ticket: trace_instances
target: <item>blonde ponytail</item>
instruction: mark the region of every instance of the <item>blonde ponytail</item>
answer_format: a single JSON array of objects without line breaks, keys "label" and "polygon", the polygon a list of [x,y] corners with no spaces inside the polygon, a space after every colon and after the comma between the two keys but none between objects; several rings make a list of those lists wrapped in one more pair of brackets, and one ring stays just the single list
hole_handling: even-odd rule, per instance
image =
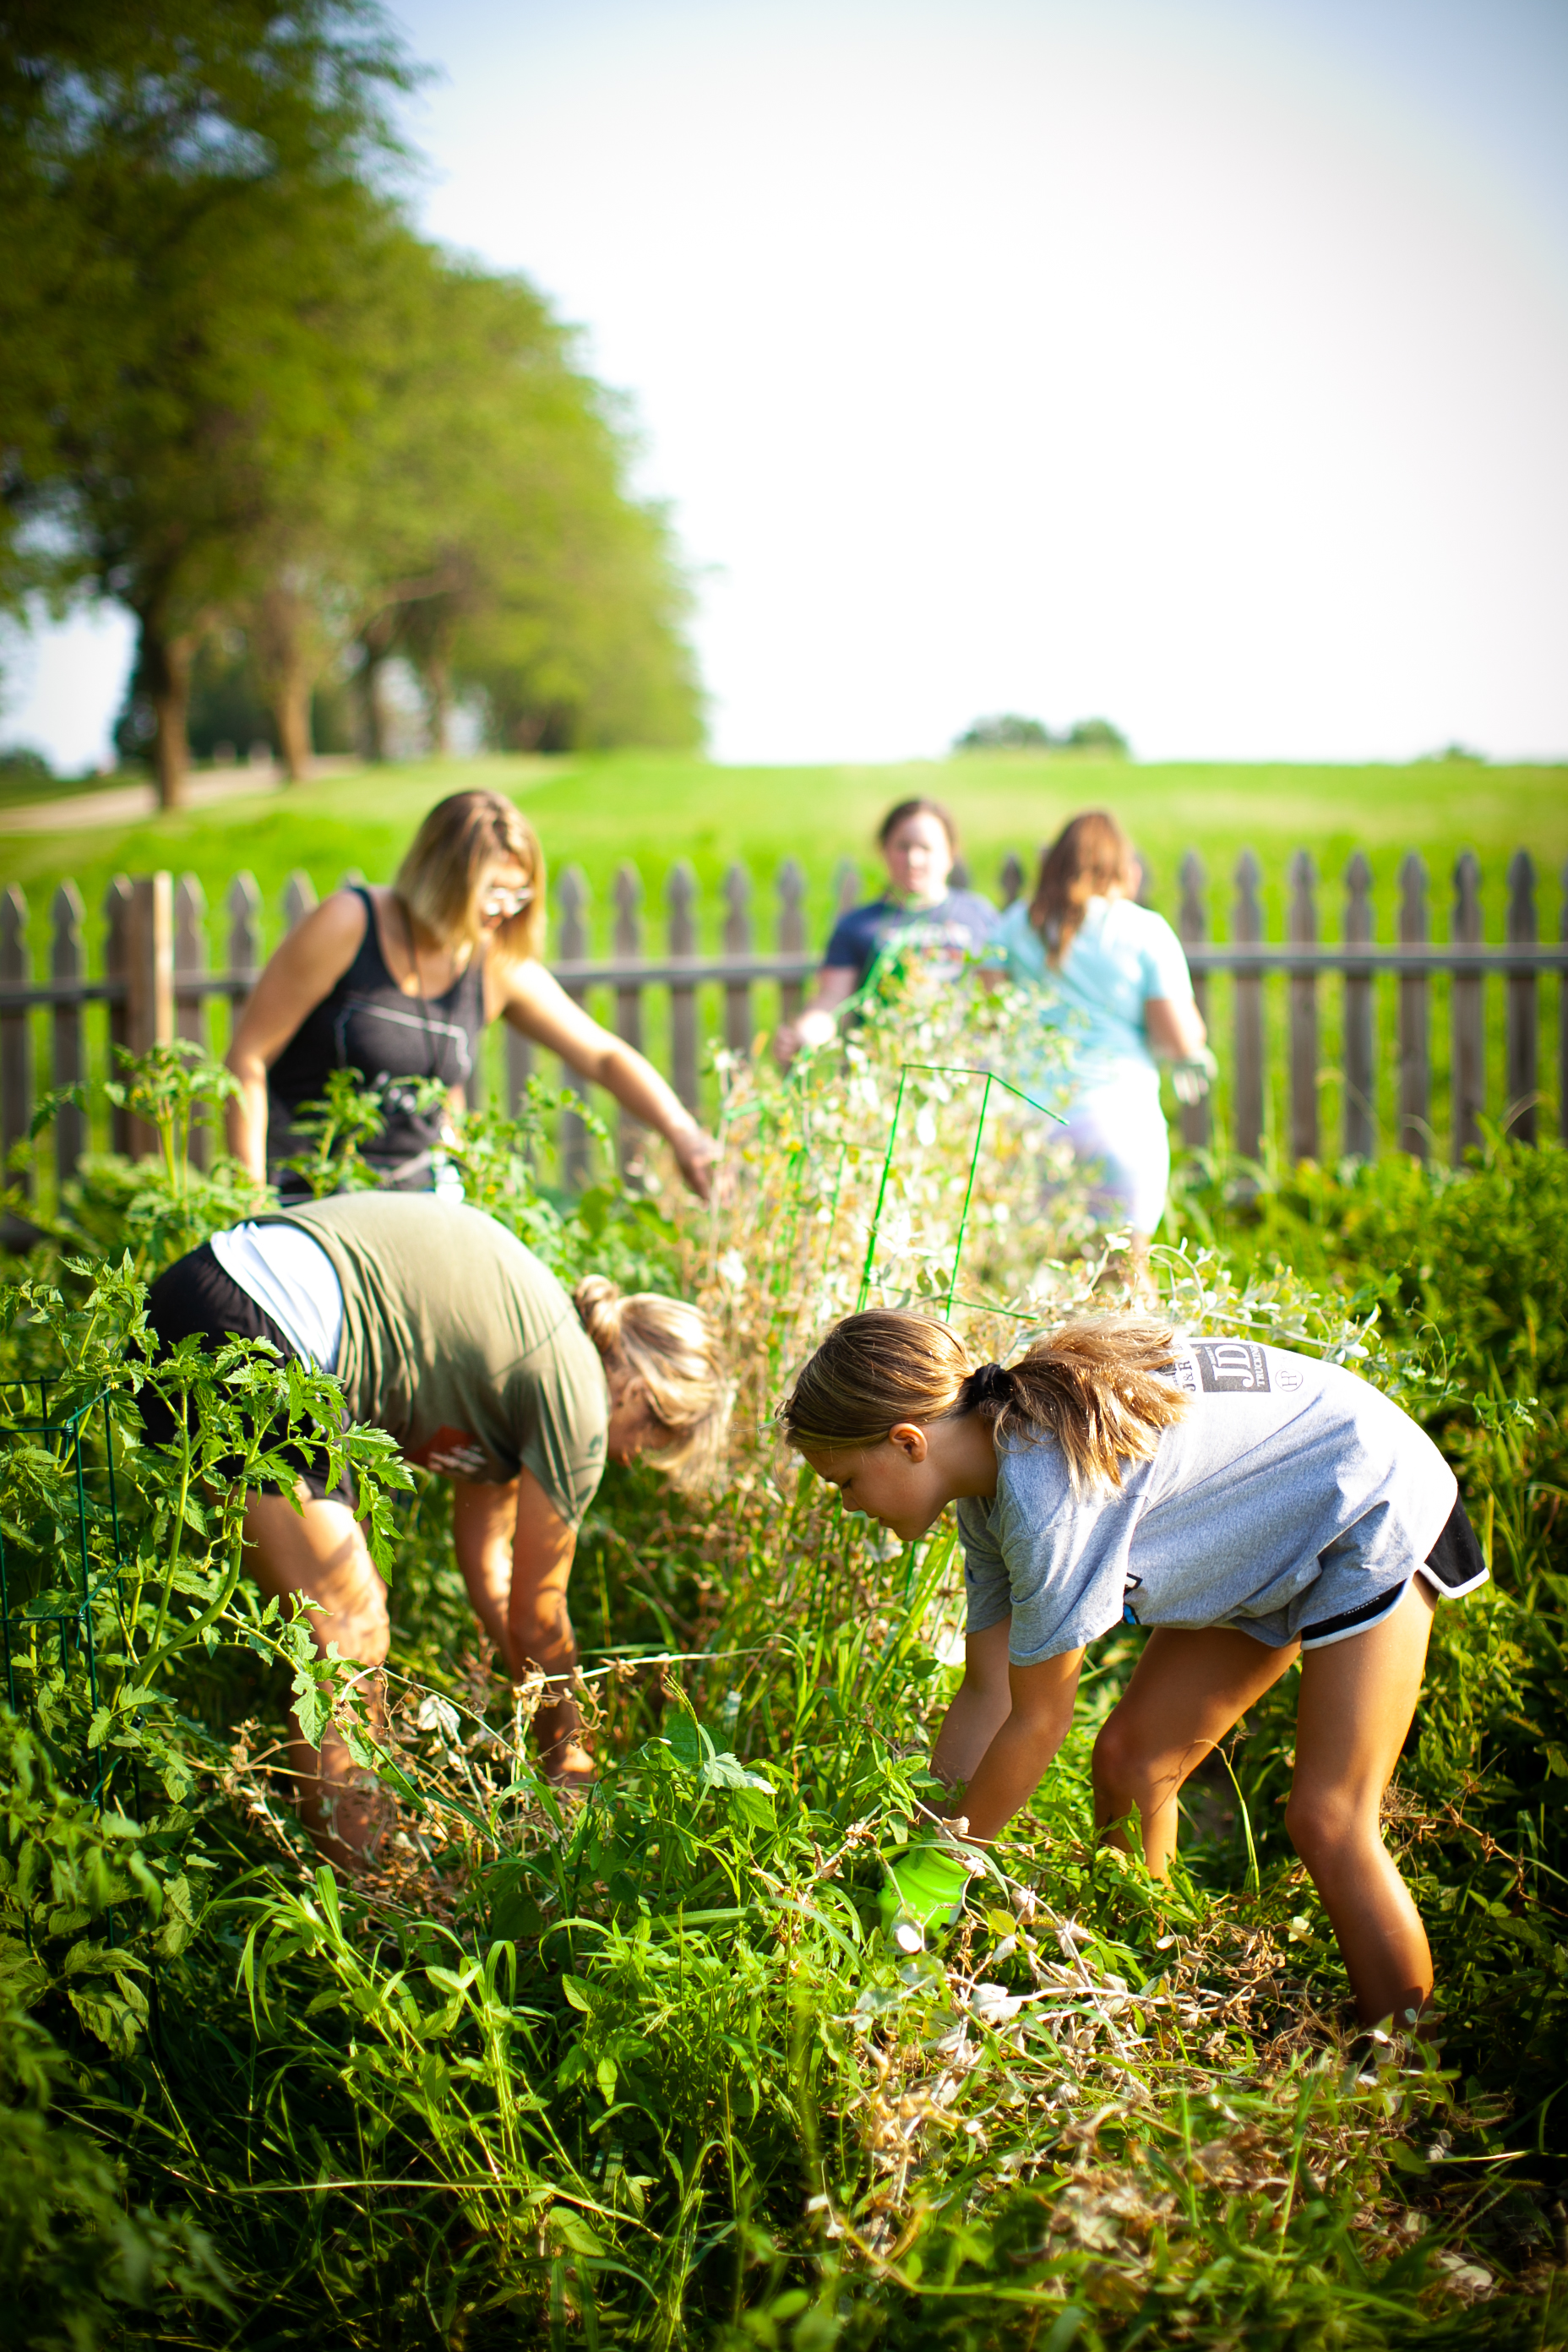
[{"label": "blonde ponytail", "polygon": [[1016,1366],[973,1365],[961,1341],[946,1326],[903,1311],[875,1310],[848,1318],[831,1332],[803,1370],[779,1413],[787,1440],[797,1449],[834,1453],[879,1444],[901,1421],[920,1425],[979,1411],[993,1422],[998,1442],[1036,1443],[1049,1437],[1060,1446],[1075,1486],[1121,1486],[1122,1462],[1152,1459],[1163,1431],[1185,1416],[1186,1398],[1166,1377],[1179,1349],[1173,1329],[1152,1320],[1110,1315],[1079,1319],[1035,1344]]},{"label": "blonde ponytail", "polygon": [[655,1294],[624,1294],[605,1277],[590,1276],[578,1284],[573,1295],[579,1318],[606,1364],[625,1368],[642,1383],[651,1411],[670,1434],[670,1442],[647,1457],[679,1486],[690,1490],[711,1484],[720,1465],[733,1392],[714,1332],[699,1307]]}]

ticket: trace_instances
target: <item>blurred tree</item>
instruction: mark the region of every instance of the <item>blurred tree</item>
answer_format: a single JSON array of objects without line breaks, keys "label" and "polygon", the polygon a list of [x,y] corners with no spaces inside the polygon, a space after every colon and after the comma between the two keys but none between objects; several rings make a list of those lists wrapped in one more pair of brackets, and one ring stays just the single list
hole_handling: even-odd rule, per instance
[{"label": "blurred tree", "polygon": [[1016,714],[1002,714],[976,719],[953,743],[954,751],[1003,749],[1031,749],[1050,748],[1056,740],[1041,721]]},{"label": "blurred tree", "polygon": [[608,399],[573,362],[572,340],[528,284],[450,259],[413,236],[384,183],[397,151],[384,108],[414,77],[373,0],[305,0],[287,14],[264,0],[165,0],[121,19],[87,0],[0,0],[0,211],[27,261],[0,299],[0,395],[18,421],[7,442],[0,598],[89,587],[127,604],[141,629],[126,730],[153,758],[165,805],[177,803],[185,769],[193,666],[205,639],[237,624],[289,775],[301,774],[311,748],[311,698],[356,647],[368,749],[380,750],[376,675],[395,653],[423,679],[439,742],[457,697],[481,695],[501,738],[513,742],[693,742],[700,733],[700,695],[681,631],[686,598],[662,516],[628,498],[629,443]]},{"label": "blurred tree", "polygon": [[1100,717],[1075,721],[1065,738],[1066,749],[1089,750],[1117,756],[1126,756],[1129,750],[1127,740],[1112,723]]},{"label": "blurred tree", "polygon": [[153,716],[153,754],[164,804],[177,803],[185,769],[185,715],[195,652],[247,585],[247,567],[267,518],[319,464],[321,446],[350,441],[368,388],[344,321],[355,310],[360,275],[395,218],[377,175],[396,150],[384,109],[388,94],[414,79],[384,17],[369,0],[164,0],[125,13],[86,0],[0,0],[0,211],[16,268],[0,292],[0,406],[6,418],[6,535],[0,551],[0,583],[12,604],[37,586],[58,597],[83,583],[126,603],[140,624],[135,693]]},{"label": "blurred tree", "polygon": [[374,680],[380,664],[395,652],[412,662],[427,689],[434,741],[445,747],[455,701],[479,691],[498,740],[521,748],[635,741],[688,746],[701,737],[700,697],[681,629],[688,601],[662,515],[628,497],[629,439],[603,391],[574,365],[573,341],[526,280],[428,256],[424,273],[405,271],[398,331],[399,368],[361,442],[360,509],[347,533],[362,562],[363,614],[358,633],[369,730],[376,728]]}]

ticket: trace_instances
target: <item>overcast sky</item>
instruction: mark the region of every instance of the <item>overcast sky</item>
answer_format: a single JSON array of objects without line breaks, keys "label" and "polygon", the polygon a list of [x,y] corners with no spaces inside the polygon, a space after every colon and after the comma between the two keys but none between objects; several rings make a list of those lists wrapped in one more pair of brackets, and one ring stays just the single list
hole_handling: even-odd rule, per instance
[{"label": "overcast sky", "polygon": [[[583,331],[587,363],[628,395],[644,436],[638,487],[667,500],[700,597],[696,635],[721,758],[872,759],[935,752],[981,711],[1113,718],[1144,757],[1402,758],[1459,738],[1500,757],[1568,753],[1568,9],[1558,0],[400,0],[412,48],[440,70],[407,115],[428,162],[416,200],[431,234],[529,275]],[[115,625],[38,648],[37,692],[4,729],[83,759],[123,674],[125,632]]]}]

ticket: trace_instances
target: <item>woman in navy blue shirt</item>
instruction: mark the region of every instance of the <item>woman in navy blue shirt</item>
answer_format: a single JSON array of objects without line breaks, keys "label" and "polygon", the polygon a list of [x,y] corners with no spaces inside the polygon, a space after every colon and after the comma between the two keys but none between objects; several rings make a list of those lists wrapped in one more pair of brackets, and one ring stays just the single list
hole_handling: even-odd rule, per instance
[{"label": "woman in navy blue shirt", "polygon": [[821,1045],[833,1035],[841,1009],[865,987],[884,953],[895,940],[900,949],[959,958],[990,940],[998,919],[995,908],[976,892],[949,887],[958,852],[957,830],[948,811],[933,800],[916,797],[898,803],[884,819],[877,837],[889,872],[889,888],[879,898],[847,911],[834,928],[811,999],[795,1021],[783,1024],[773,1039],[776,1057],[786,1067],[801,1050]]}]

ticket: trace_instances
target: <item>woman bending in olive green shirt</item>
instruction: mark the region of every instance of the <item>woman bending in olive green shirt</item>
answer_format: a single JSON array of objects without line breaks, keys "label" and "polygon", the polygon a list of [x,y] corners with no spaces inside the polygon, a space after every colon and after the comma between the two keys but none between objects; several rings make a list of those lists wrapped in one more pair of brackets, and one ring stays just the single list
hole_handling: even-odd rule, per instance
[{"label": "woman bending in olive green shirt", "polygon": [[[345,1419],[385,1429],[409,1461],[453,1478],[455,1549],[471,1603],[515,1682],[537,1666],[558,1694],[538,1714],[535,1731],[546,1772],[560,1784],[579,1786],[592,1775],[575,1705],[564,1688],[577,1661],[566,1596],[578,1527],[610,1457],[624,1462],[645,1453],[679,1484],[700,1484],[716,1460],[731,1402],[715,1340],[698,1308],[649,1294],[627,1297],[595,1276],[569,1295],[550,1271],[493,1218],[432,1194],[384,1191],[334,1196],[218,1234],[163,1274],[149,1294],[149,1321],[165,1348],[187,1335],[266,1337],[281,1351],[336,1374],[345,1391]],[[385,1660],[389,1633],[385,1587],[372,1563],[346,1486],[328,1495],[309,1448],[300,1449],[295,1496],[253,1491],[246,1507],[250,1570],[266,1594],[307,1596],[315,1642],[374,1670]],[[335,1732],[315,1751],[295,1728],[290,1748],[307,1825],[334,1861],[362,1854],[371,1839],[374,1809]],[[150,1437],[166,1435],[153,1401],[145,1408]]]}]

